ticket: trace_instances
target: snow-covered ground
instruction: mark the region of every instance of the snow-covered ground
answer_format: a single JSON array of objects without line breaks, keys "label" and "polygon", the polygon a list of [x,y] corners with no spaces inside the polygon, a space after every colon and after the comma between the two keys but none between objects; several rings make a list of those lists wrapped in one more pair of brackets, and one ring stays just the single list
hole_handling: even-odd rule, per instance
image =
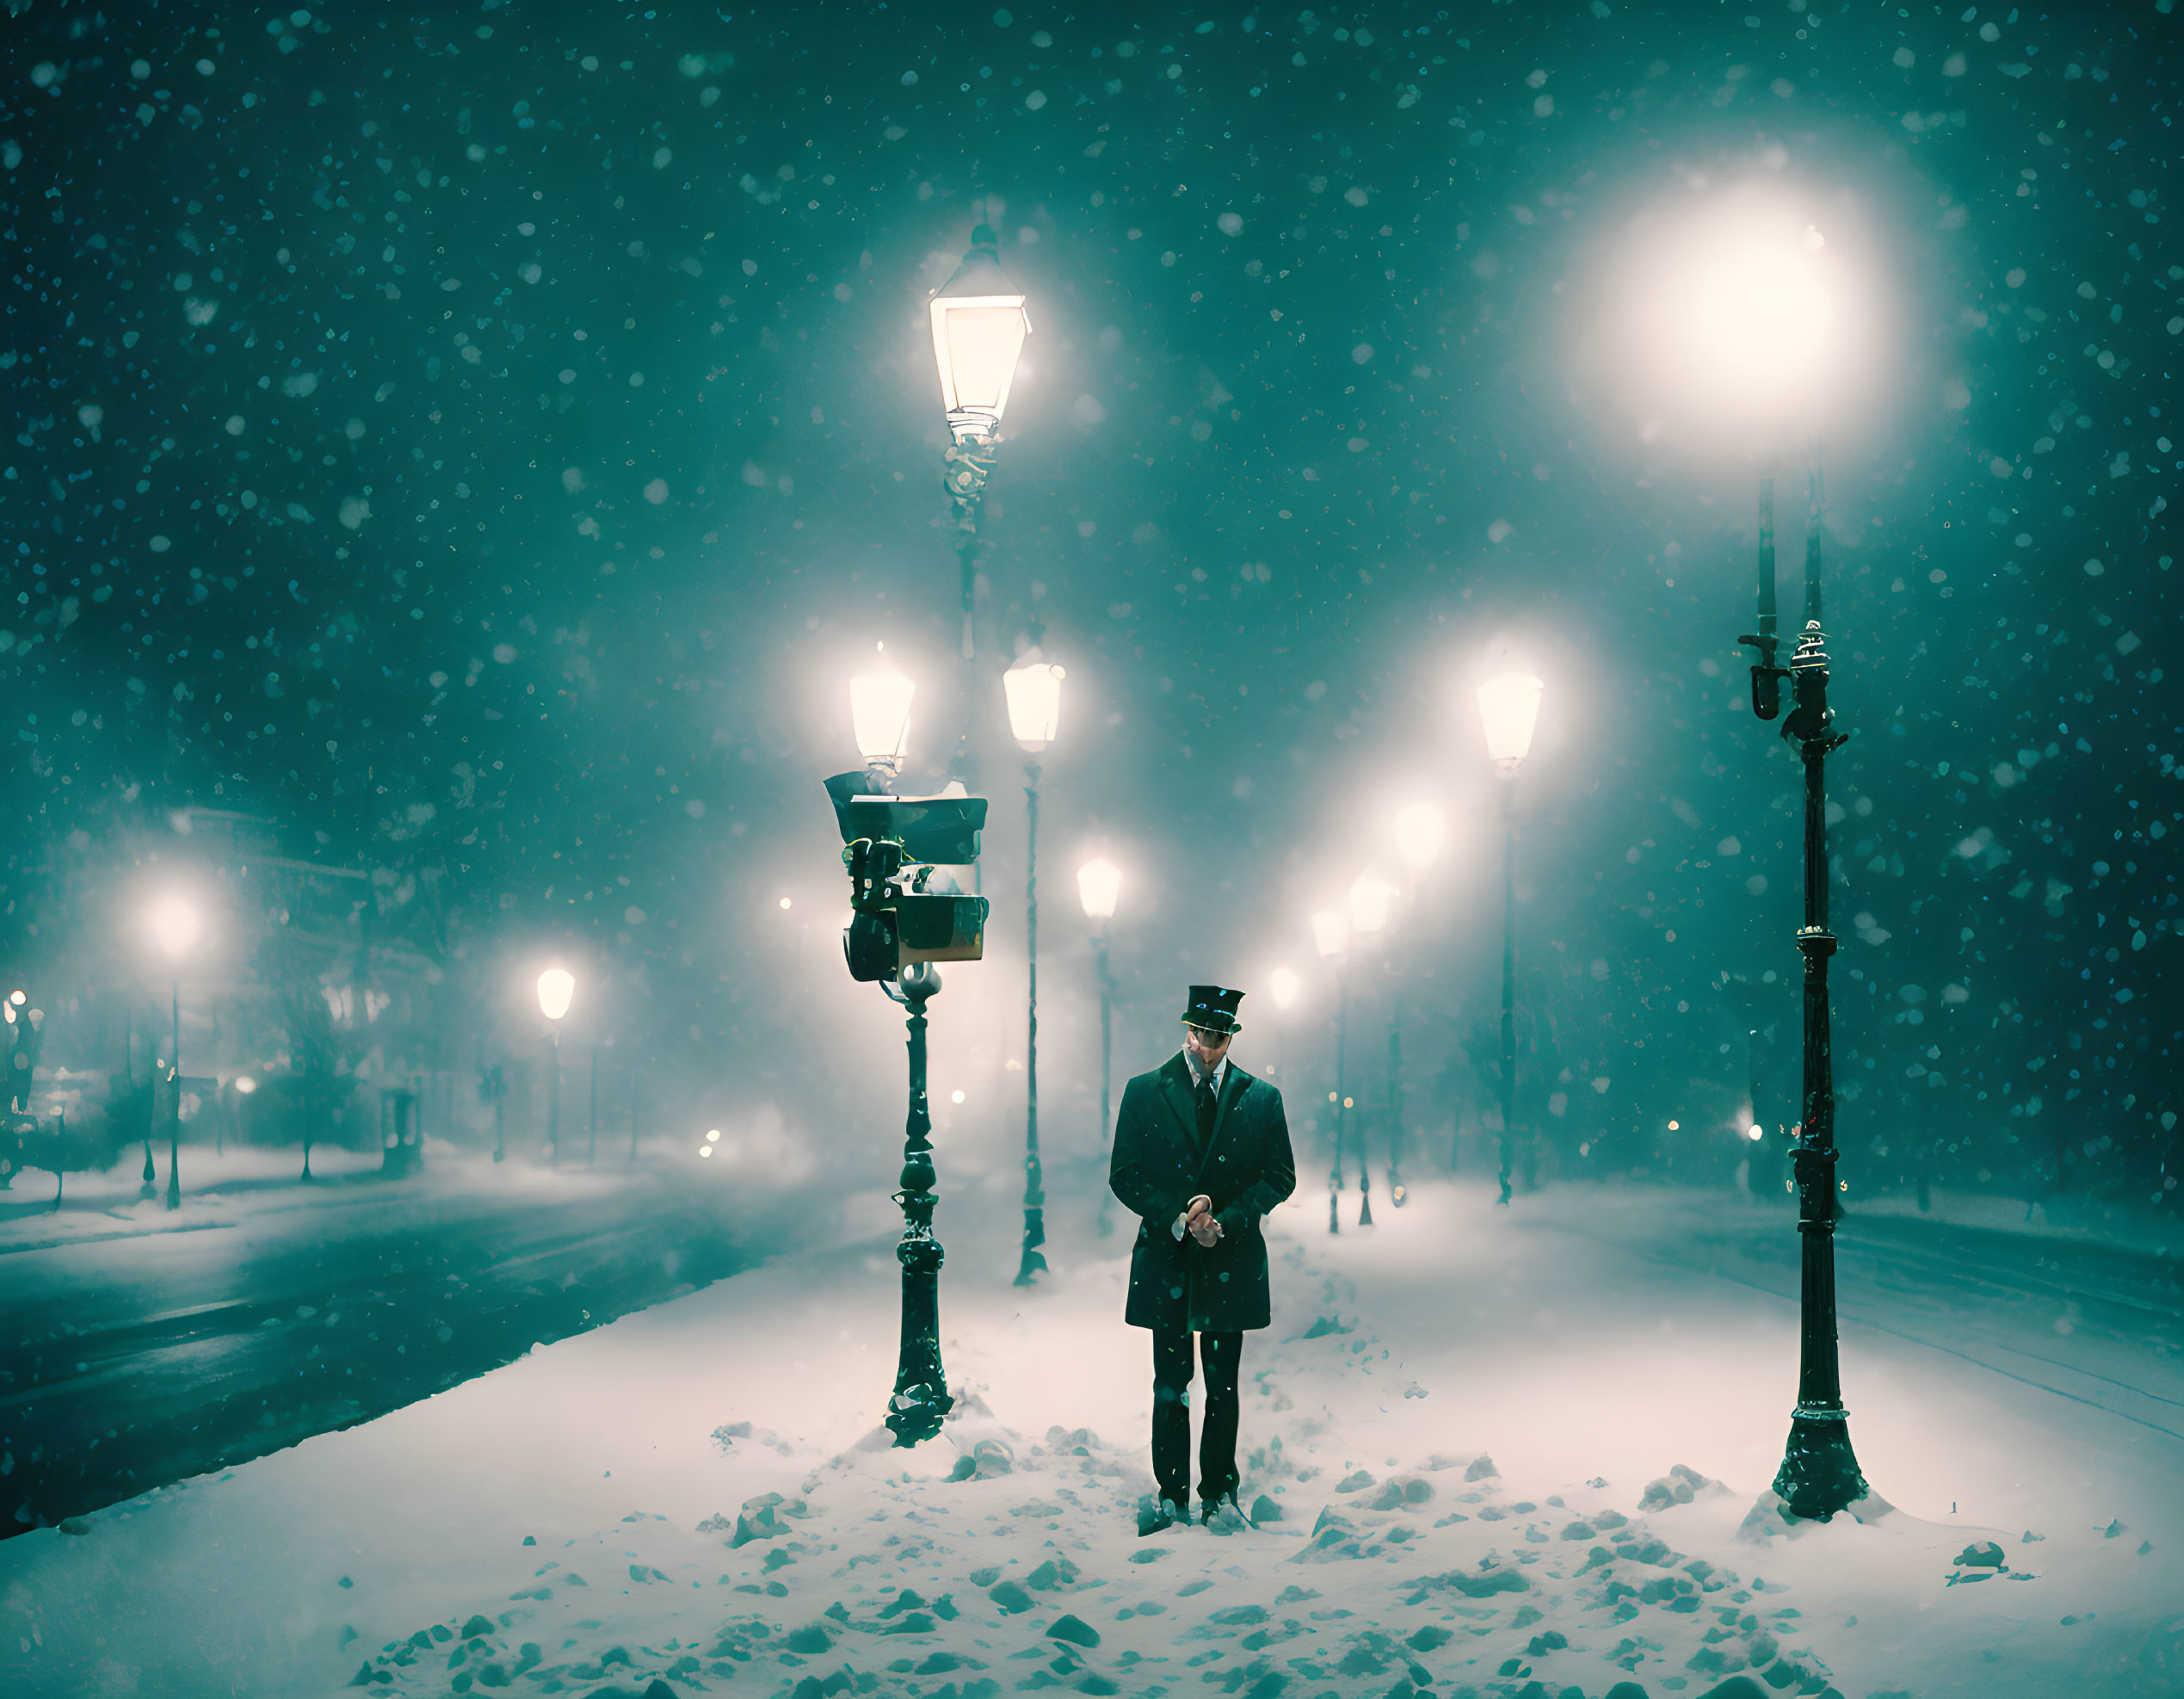
[{"label": "snow-covered ground", "polygon": [[[870,1195],[844,1204],[827,1245],[575,1338],[381,1420],[0,1547],[0,1684],[9,1693],[318,1694],[357,1682],[400,1693],[912,1693],[959,1699],[1047,1686],[1129,1695],[1606,1694],[1619,1682],[1697,1697],[1741,1671],[1768,1694],[2175,1695],[2184,1613],[2173,1559],[2184,1533],[2184,1374],[2092,1304],[1990,1301],[1986,1285],[1845,1256],[1845,1381],[1862,1464],[1891,1513],[1781,1534],[1748,1525],[1779,1459],[1795,1376],[1794,1233],[1788,1214],[1724,1196],[1563,1189],[1497,1213],[1480,1189],[1427,1184],[1371,1230],[1327,1236],[1325,1198],[1308,1189],[1272,1220],[1276,1325],[1245,1344],[1244,1498],[1280,1507],[1255,1532],[1134,1534],[1151,1399],[1149,1337],[1120,1325],[1126,1236],[1095,1237],[1090,1204],[1058,1184],[1048,1213],[1055,1270],[1038,1289],[1013,1288],[1015,1211],[946,1198],[943,1343],[959,1411],[943,1439],[904,1453],[875,1426],[894,1366],[897,1282],[889,1205]],[[1959,1560],[1990,1541],[2003,1567]]]}]

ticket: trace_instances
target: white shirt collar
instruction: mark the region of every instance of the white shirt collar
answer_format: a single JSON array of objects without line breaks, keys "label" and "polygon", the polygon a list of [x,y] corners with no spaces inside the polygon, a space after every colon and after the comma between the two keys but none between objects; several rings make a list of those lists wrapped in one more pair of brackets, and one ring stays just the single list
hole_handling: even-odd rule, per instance
[{"label": "white shirt collar", "polygon": [[[1214,1068],[1211,1078],[1218,1094],[1225,1084],[1225,1072],[1230,1065],[1225,1053],[1221,1062]],[[1194,1087],[1203,1080],[1199,1064],[1189,1050],[1186,1049],[1183,1053]]]}]

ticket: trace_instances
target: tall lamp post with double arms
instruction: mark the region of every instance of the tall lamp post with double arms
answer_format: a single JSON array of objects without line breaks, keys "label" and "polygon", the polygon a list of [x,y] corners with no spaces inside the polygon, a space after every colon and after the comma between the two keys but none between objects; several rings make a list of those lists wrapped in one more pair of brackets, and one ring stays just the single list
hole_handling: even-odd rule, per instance
[{"label": "tall lamp post with double arms", "polygon": [[1756,628],[1738,639],[1753,651],[1750,704],[1758,720],[1783,719],[1781,735],[1795,749],[1804,775],[1803,917],[1794,940],[1802,960],[1803,1063],[1801,1115],[1792,1153],[1801,1244],[1801,1313],[1798,1396],[1774,1491],[1789,1518],[1827,1521],[1868,1492],[1851,1443],[1841,1389],[1834,1245],[1838,1194],[1828,965],[1838,942],[1829,929],[1824,758],[1846,739],[1835,730],[1822,598],[1823,489],[1817,433],[1821,420],[1881,374],[1879,316],[1848,335],[1871,286],[1854,255],[1847,261],[1798,206],[1774,192],[1730,196],[1662,247],[1656,289],[1639,294],[1648,322],[1633,326],[1632,353],[1655,363],[1659,398],[1706,417],[1708,428],[1741,441],[1792,442],[1808,436],[1805,621],[1786,666],[1779,664],[1772,464],[1762,463],[1760,482]]},{"label": "tall lamp post with double arms", "polygon": [[1057,737],[1063,667],[1044,660],[1035,646],[1003,676],[1012,733],[1027,754],[1025,793],[1027,805],[1027,1021],[1025,1219],[1016,1286],[1028,1286],[1048,1265],[1040,1248],[1045,1243],[1043,1176],[1038,1137],[1037,1053],[1037,896],[1036,857],[1040,764],[1037,758]]},{"label": "tall lamp post with double arms", "polygon": [[1490,680],[1478,690],[1489,756],[1502,782],[1502,818],[1504,843],[1504,930],[1500,1022],[1502,1127],[1499,1148],[1499,1205],[1509,1204],[1517,1078],[1515,1006],[1516,951],[1515,867],[1517,838],[1515,797],[1517,775],[1533,739],[1543,686],[1539,678],[1512,672]]}]

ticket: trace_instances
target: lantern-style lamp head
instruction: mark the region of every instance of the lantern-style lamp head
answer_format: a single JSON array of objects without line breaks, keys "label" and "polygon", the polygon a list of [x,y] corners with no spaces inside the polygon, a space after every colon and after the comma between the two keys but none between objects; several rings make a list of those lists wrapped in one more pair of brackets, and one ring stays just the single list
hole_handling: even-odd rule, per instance
[{"label": "lantern-style lamp head", "polygon": [[195,906],[179,895],[169,895],[154,903],[148,917],[154,941],[170,961],[178,961],[194,947],[201,931],[201,918]]},{"label": "lantern-style lamp head", "polygon": [[1348,897],[1351,924],[1358,933],[1371,935],[1383,931],[1388,924],[1393,887],[1369,872],[1360,876],[1349,887]]},{"label": "lantern-style lamp head", "polygon": [[942,401],[954,441],[988,441],[998,434],[1029,324],[1022,296],[1000,268],[996,232],[982,221],[972,232],[972,245],[956,271],[929,303],[930,323]]},{"label": "lantern-style lamp head", "polygon": [[1121,873],[1120,869],[1103,858],[1097,858],[1081,866],[1077,874],[1081,902],[1087,917],[1102,923],[1110,920],[1116,911]]},{"label": "lantern-style lamp head", "polygon": [[1301,980],[1293,971],[1286,967],[1276,967],[1269,976],[1269,989],[1277,1010],[1286,1010],[1295,1004],[1301,988]]},{"label": "lantern-style lamp head", "polygon": [[1544,686],[1539,679],[1524,674],[1512,673],[1497,677],[1479,687],[1478,695],[1490,757],[1504,777],[1513,777],[1530,750]]},{"label": "lantern-style lamp head", "polygon": [[1316,949],[1321,957],[1325,958],[1341,955],[1348,947],[1349,926],[1347,918],[1340,911],[1317,911],[1311,917],[1311,926]]},{"label": "lantern-style lamp head", "polygon": [[1407,868],[1414,874],[1422,873],[1438,859],[1445,837],[1445,820],[1438,810],[1422,801],[1406,806],[1394,818],[1394,835],[1397,850]]},{"label": "lantern-style lamp head", "polygon": [[1035,754],[1044,751],[1057,735],[1061,683],[1064,676],[1064,668],[1045,661],[1034,647],[1003,675],[1011,732],[1025,751]]},{"label": "lantern-style lamp head", "polygon": [[565,969],[555,967],[541,972],[537,983],[537,995],[542,1015],[550,1022],[559,1022],[567,1015],[572,1001],[576,982],[573,975]]},{"label": "lantern-style lamp head", "polygon": [[899,769],[905,754],[910,712],[916,689],[914,683],[891,670],[863,675],[850,681],[850,694],[854,738],[875,781],[891,782]]}]

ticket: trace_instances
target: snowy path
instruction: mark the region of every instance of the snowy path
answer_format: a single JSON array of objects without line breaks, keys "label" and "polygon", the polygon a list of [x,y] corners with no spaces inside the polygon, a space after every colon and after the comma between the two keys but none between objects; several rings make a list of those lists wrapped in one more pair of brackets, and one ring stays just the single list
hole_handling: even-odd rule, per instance
[{"label": "snowy path", "polygon": [[[1563,1190],[1496,1214],[1479,1192],[1428,1186],[1370,1233],[1324,1233],[1324,1202],[1308,1194],[1274,1218],[1276,1325],[1245,1345],[1247,1488],[1282,1507],[1257,1533],[1133,1535],[1150,1393],[1147,1337],[1120,1326],[1124,1241],[1078,1239],[1058,1196],[1050,1284],[1011,1289],[1013,1214],[943,1221],[945,1343],[962,1411],[944,1440],[905,1454],[871,1443],[894,1355],[895,1273],[885,1202],[859,1199],[842,1250],[770,1266],[581,1337],[379,1421],[92,1517],[78,1537],[46,1529],[0,1547],[1,1634],[28,1692],[332,1692],[356,1677],[396,1693],[571,1692],[911,1693],[959,1699],[1051,1685],[1096,1693],[1380,1696],[1402,1691],[1604,1695],[1618,1681],[1696,1696],[1742,1670],[1787,1693],[2174,1695],[2184,1636],[2170,1555],[2184,1535],[2184,1442],[2134,1416],[2184,1395],[2175,1355],[2129,1348],[2107,1304],[2009,1288],[2002,1258],[1965,1274],[1860,1238],[1845,1252],[1845,1375],[1862,1462],[1896,1514],[1755,1540],[1737,1531],[1778,1461],[1794,1377],[1794,1307],[1775,1294],[1795,1243],[1787,1216],[1720,1197]],[[1954,1562],[1993,1539],[2008,1572]],[[983,1458],[984,1478],[949,1481],[959,1457]]]}]

